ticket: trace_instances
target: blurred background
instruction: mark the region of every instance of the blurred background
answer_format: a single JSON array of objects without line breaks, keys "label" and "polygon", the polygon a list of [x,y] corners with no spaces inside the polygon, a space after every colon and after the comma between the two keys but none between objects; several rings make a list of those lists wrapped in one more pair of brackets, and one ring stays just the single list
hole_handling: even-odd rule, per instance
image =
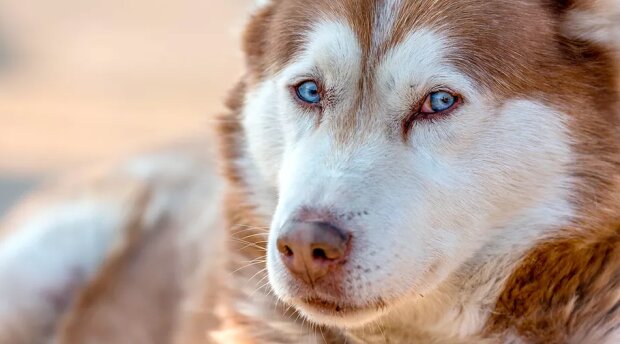
[{"label": "blurred background", "polygon": [[27,191],[43,181],[98,163],[123,157],[205,132],[210,123],[209,118],[222,110],[223,99],[240,74],[242,56],[239,49],[239,36],[252,5],[251,0],[0,0],[0,220],[7,209]]}]

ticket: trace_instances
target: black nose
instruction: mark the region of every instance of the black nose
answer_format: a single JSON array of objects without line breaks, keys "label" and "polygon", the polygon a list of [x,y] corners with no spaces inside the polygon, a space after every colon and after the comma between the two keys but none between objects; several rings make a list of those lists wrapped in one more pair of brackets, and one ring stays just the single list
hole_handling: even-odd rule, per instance
[{"label": "black nose", "polygon": [[348,252],[348,247],[350,240],[350,236],[342,230],[329,223],[319,222],[307,222],[289,221],[283,226],[282,231],[277,241],[277,246],[284,264],[293,274],[302,279],[307,283],[312,284],[330,272],[334,267],[343,263]]}]

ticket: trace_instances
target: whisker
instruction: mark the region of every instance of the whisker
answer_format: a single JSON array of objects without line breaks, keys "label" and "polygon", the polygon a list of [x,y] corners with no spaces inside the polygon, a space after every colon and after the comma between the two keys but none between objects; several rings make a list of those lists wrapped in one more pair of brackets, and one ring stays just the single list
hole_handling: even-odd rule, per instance
[{"label": "whisker", "polygon": [[318,327],[323,340],[324,344],[327,344],[327,341],[323,332],[323,330],[322,326],[320,326]]},{"label": "whisker", "polygon": [[229,273],[232,274],[233,274],[242,270],[250,267],[255,265],[262,264],[266,263],[266,261],[262,260],[264,261],[258,261],[252,262],[241,267]]},{"label": "whisker", "polygon": [[249,296],[250,299],[260,290],[268,286],[269,285],[269,281],[267,281],[267,282],[263,284],[259,287],[254,290]]},{"label": "whisker", "polygon": [[247,244],[267,244],[268,242],[267,240],[251,241],[246,240],[235,237],[232,237],[232,241],[233,240],[240,243]]},{"label": "whisker", "polygon": [[233,224],[232,227],[236,229],[240,227],[243,228],[240,230],[259,230],[268,231],[269,229],[269,227],[258,226],[254,226],[245,224]]},{"label": "whisker", "polygon": [[[258,284],[262,283],[266,278],[267,280],[269,276],[267,275],[269,274],[264,274],[266,275],[262,277],[257,283]],[[264,270],[266,271],[266,267]],[[267,283],[269,282],[268,280]]]},{"label": "whisker", "polygon": [[[257,249],[262,251],[266,251],[266,248],[258,245],[258,244],[262,243],[260,242],[256,243],[243,241],[235,238],[233,238],[233,241],[243,244],[245,244],[245,246],[240,249],[244,249],[249,247],[253,247]],[[266,242],[265,242],[263,243],[268,243]]]},{"label": "whisker", "polygon": [[[265,272],[267,269],[267,267],[264,268],[257,272],[251,277],[248,279],[248,283],[250,281],[258,275]],[[266,277],[268,277],[268,275],[267,275],[262,278],[262,279],[257,282],[257,284],[261,283],[264,279]]]},{"label": "whisker", "polygon": [[257,257],[248,261],[243,261],[240,263],[251,263],[259,261],[265,262],[267,261],[266,257],[264,257],[260,256],[262,257]]},{"label": "whisker", "polygon": [[246,236],[242,238],[237,238],[243,240],[247,240],[249,238],[259,236],[264,236],[268,234],[266,233],[257,233],[253,234]]},{"label": "whisker", "polygon": [[307,331],[306,325],[306,321],[307,319],[308,318],[304,317],[303,316],[302,323],[301,327],[305,330]]}]

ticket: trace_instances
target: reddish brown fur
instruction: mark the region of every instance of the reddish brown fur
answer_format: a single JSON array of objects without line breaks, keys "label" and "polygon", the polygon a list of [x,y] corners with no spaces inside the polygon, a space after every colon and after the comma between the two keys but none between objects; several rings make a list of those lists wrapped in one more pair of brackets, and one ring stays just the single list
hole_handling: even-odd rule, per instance
[{"label": "reddish brown fur", "polygon": [[565,343],[577,336],[590,342],[602,341],[601,335],[614,327],[610,325],[599,333],[594,329],[605,323],[620,325],[620,238],[620,223],[597,235],[587,234],[541,244],[529,253],[518,270],[513,273],[499,299],[493,316],[490,320],[486,330],[492,334],[510,329],[533,343]]}]

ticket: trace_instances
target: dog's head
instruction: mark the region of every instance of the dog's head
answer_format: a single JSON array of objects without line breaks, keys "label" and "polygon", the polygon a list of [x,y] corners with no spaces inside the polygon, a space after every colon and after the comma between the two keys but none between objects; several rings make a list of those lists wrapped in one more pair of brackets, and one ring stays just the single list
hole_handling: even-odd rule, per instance
[{"label": "dog's head", "polygon": [[571,200],[602,179],[609,166],[598,164],[600,170],[594,172],[585,160],[614,150],[616,118],[609,115],[618,100],[611,54],[600,45],[588,43],[565,29],[574,9],[567,1],[536,0],[518,1],[350,0],[271,0],[262,5],[249,24],[244,41],[248,65],[241,116],[242,132],[241,157],[236,163],[259,211],[272,221],[267,254],[270,284],[277,295],[314,321],[350,327],[367,323],[395,304],[431,292],[469,262],[486,258],[479,253],[519,246],[578,215],[580,206]]}]

